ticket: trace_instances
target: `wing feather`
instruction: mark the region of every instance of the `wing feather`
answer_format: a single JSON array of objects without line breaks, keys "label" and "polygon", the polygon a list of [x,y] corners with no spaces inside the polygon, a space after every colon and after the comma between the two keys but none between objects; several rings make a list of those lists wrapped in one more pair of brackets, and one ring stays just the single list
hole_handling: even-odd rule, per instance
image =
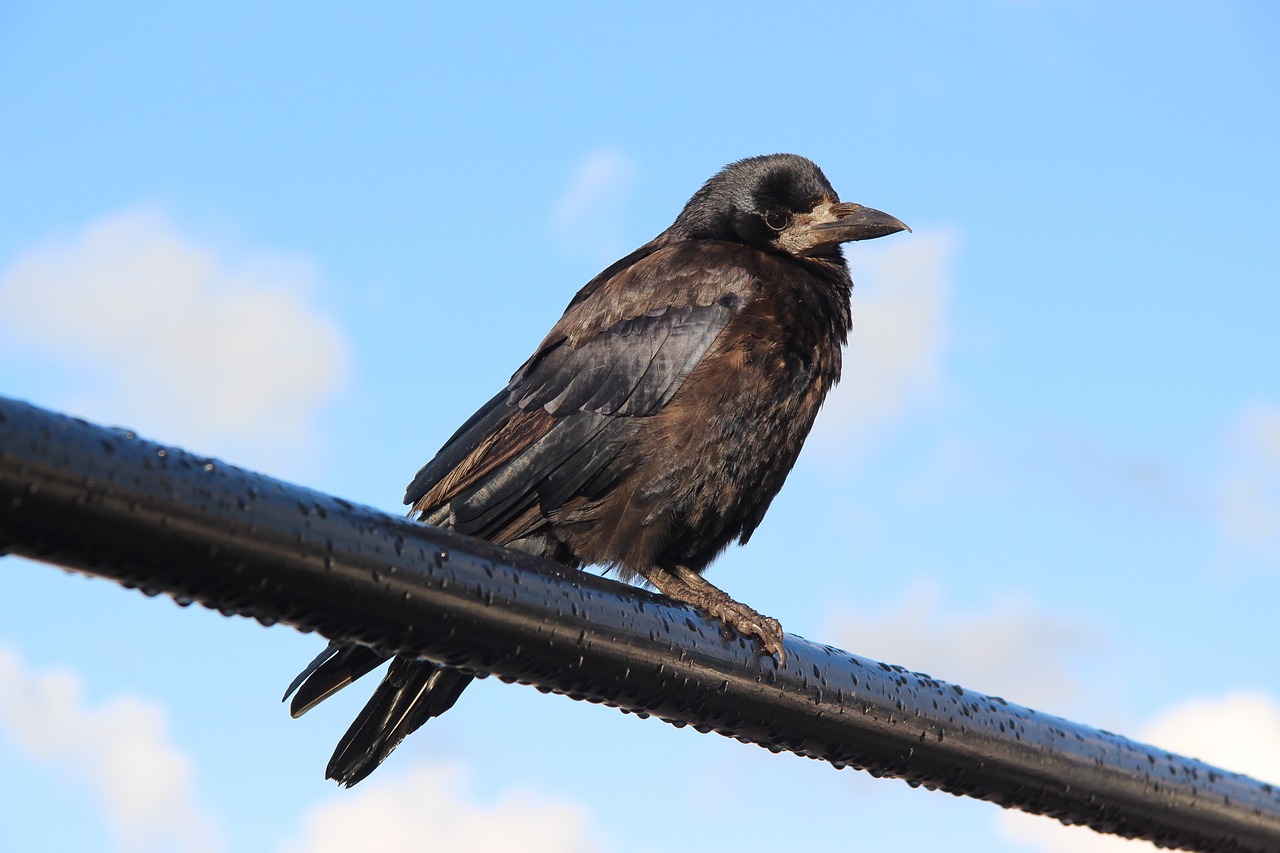
[{"label": "wing feather", "polygon": [[661,409],[675,394],[740,308],[755,295],[756,278],[746,269],[703,254],[706,248],[683,245],[657,250],[595,286],[586,298],[577,297],[535,354],[516,372],[505,390],[494,397],[464,424],[412,481],[405,495],[420,517],[499,542],[528,533],[529,513],[537,506],[545,516],[588,486],[594,493],[607,489],[620,474],[609,467],[643,418]]}]

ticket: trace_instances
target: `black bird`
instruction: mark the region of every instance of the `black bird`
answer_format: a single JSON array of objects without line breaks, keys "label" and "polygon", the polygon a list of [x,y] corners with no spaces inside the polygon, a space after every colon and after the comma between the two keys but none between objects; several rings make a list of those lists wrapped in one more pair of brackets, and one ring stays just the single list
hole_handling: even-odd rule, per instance
[{"label": "black bird", "polygon": [[[591,564],[609,567],[624,581],[642,577],[660,591],[759,639],[765,651],[783,657],[783,635],[779,623],[732,599],[700,575],[732,541],[747,542],[794,463],[823,400],[840,375],[842,346],[850,329],[851,279],[839,244],[909,230],[901,221],[880,211],[841,201],[817,165],[799,155],[777,154],[733,162],[701,186],[669,229],[588,281],[534,353],[504,388],[463,425],[410,483],[404,499],[418,519],[575,567]],[[396,657],[374,695],[340,741],[326,775],[349,787],[370,774],[409,733],[452,706],[473,675],[418,660]],[[367,647],[332,643],[289,687],[295,718],[386,659]]]}]

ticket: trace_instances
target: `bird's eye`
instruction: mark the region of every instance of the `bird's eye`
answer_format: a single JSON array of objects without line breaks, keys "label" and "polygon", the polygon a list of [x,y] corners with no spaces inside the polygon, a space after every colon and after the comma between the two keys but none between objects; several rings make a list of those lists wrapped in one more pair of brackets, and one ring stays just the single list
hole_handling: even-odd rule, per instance
[{"label": "bird's eye", "polygon": [[766,212],[765,217],[765,221],[769,228],[775,231],[781,231],[791,224],[792,219],[792,215],[791,211],[783,209],[776,209]]}]

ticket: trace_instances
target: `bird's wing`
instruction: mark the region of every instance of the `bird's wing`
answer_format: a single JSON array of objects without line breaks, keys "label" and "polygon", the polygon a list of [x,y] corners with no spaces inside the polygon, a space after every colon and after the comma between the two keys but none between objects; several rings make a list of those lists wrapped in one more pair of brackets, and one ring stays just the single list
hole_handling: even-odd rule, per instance
[{"label": "bird's wing", "polygon": [[481,408],[416,476],[405,497],[426,521],[451,524],[461,532],[507,541],[523,529],[519,523],[535,505],[548,512],[574,495],[604,491],[613,480],[609,465],[642,418],[665,406],[735,314],[755,295],[755,276],[744,265],[735,263],[732,244],[716,244],[722,250],[710,253],[700,244],[681,244],[656,251],[596,286],[585,299],[576,299],[533,356],[517,371],[506,389]]}]

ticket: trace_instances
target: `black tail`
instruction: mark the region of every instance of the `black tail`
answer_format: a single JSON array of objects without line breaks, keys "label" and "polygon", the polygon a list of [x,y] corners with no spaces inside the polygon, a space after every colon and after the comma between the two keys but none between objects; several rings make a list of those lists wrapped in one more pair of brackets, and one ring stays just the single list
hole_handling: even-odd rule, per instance
[{"label": "black tail", "polygon": [[[350,787],[369,775],[396,747],[403,739],[429,719],[443,713],[451,707],[474,676],[426,662],[396,657],[372,697],[340,740],[326,770],[326,777]],[[297,717],[385,661],[386,657],[362,646],[345,646],[332,643],[292,683],[284,696],[286,700],[296,691],[291,707],[292,716]]]}]

